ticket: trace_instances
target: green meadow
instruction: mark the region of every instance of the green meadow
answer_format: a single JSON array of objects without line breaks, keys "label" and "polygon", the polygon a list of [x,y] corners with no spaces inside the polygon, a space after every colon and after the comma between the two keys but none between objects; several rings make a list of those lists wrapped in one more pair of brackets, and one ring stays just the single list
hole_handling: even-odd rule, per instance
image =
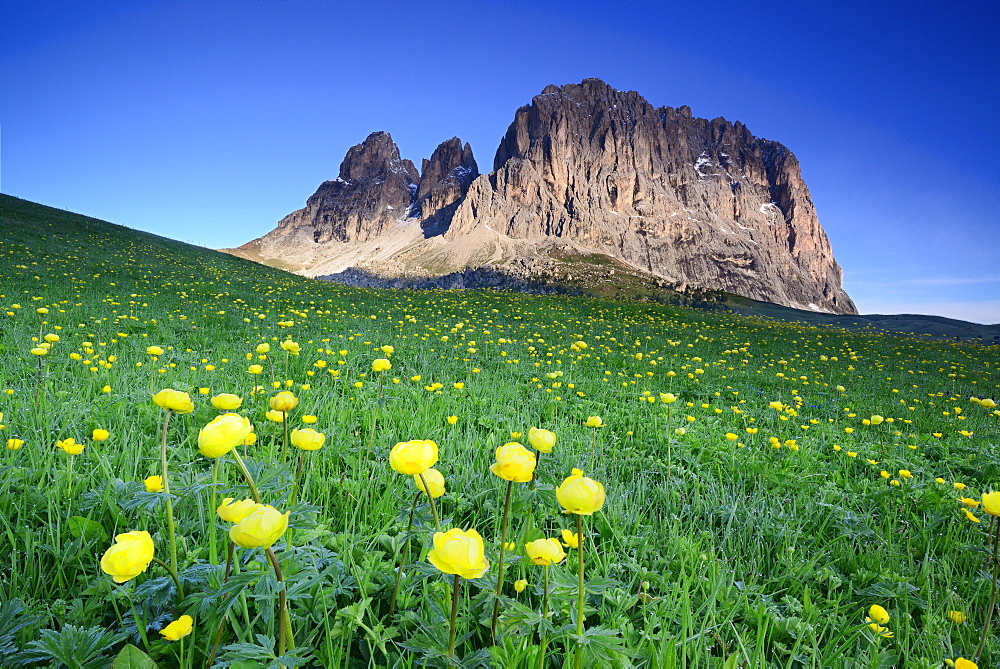
[{"label": "green meadow", "polygon": [[[659,304],[482,291],[390,291],[317,282],[226,255],[0,195],[0,666],[167,667],[934,667],[962,658],[997,667],[1000,649],[994,606],[997,517],[1000,501],[987,495],[1000,484],[1000,347],[785,322]],[[398,443],[433,440],[446,492],[429,499],[389,456]],[[212,403],[222,393],[241,399],[230,422],[249,420],[253,430],[214,458],[203,449],[226,441],[202,430],[225,411]],[[556,492],[575,468],[603,487],[604,498],[587,497],[589,514],[566,513]],[[491,471],[499,446],[520,442],[531,455],[531,481],[509,481]],[[474,531],[483,539],[451,552],[435,544],[436,529]],[[555,538],[566,557],[534,565],[525,545]],[[220,504],[253,499],[251,515],[236,521],[219,516]],[[536,453],[528,438],[532,427],[556,434],[551,452]],[[291,442],[309,429],[325,435],[321,448],[305,451]],[[264,544],[248,548],[230,539],[259,534],[252,518],[263,518]],[[191,398],[164,408],[152,400],[165,388]],[[463,575],[440,570],[469,558]],[[153,543],[125,547],[144,531]],[[279,392],[291,392],[295,406],[281,405]]]}]

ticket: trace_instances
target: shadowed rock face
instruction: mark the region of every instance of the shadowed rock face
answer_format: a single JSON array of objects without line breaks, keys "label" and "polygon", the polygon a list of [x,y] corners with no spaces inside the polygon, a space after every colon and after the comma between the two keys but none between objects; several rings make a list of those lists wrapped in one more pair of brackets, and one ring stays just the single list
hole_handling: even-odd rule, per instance
[{"label": "shadowed rock face", "polygon": [[[455,138],[442,143],[423,165],[419,180],[410,161],[402,160],[388,133],[375,133],[347,153],[339,179],[324,183],[303,208],[282,220],[276,230],[249,244],[262,257],[285,258],[303,244],[362,243],[382,254],[362,257],[354,246],[349,266],[335,259],[349,256],[342,244],[302,250],[311,260],[302,272],[315,275],[357,266],[391,276],[444,274],[487,263],[500,267],[527,257],[545,257],[550,247],[568,244],[584,253],[604,253],[678,285],[722,290],[783,305],[840,313],[857,313],[854,305],[841,286],[841,274],[793,154],[779,143],[754,137],[742,123],[694,118],[689,108],[653,107],[635,91],[617,91],[596,78],[577,84],[550,86],[517,112],[495,155],[493,173],[479,176],[470,146]],[[295,243],[274,244],[278,236],[294,234]],[[422,236],[405,231],[410,221],[418,222]]]}]

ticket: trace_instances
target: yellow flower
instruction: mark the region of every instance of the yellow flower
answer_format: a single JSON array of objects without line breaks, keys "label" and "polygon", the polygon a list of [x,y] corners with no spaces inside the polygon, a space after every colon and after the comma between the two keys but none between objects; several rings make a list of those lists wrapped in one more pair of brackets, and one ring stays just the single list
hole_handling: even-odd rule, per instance
[{"label": "yellow flower", "polygon": [[565,528],[561,533],[563,544],[570,548],[578,548],[579,546],[580,538],[577,533],[572,532]]},{"label": "yellow flower", "polygon": [[974,662],[966,659],[961,656],[954,661],[954,665],[955,669],[978,669],[978,665]]},{"label": "yellow flower", "polygon": [[555,445],[557,437],[555,433],[549,430],[531,427],[528,432],[528,440],[530,445],[538,451],[544,453],[550,453]]},{"label": "yellow flower", "polygon": [[294,429],[291,434],[291,439],[292,445],[304,451],[311,451],[320,449],[323,445],[325,441],[325,435],[311,428],[301,429]]},{"label": "yellow flower", "polygon": [[47,355],[49,349],[42,347],[35,347],[30,350],[31,355],[42,356]]},{"label": "yellow flower", "polygon": [[283,391],[270,398],[269,402],[272,410],[285,412],[290,411],[296,407],[298,403],[298,400],[291,391]]},{"label": "yellow flower", "polygon": [[947,613],[947,618],[951,621],[958,624],[964,623],[967,619],[966,613],[965,615],[964,612],[955,610],[949,610]]},{"label": "yellow flower", "polygon": [[963,490],[968,487],[967,486],[966,484],[959,482],[953,482],[953,487],[958,490]]},{"label": "yellow flower", "polygon": [[663,403],[668,404],[675,402],[677,398],[674,394],[670,393],[660,393],[659,398]]},{"label": "yellow flower", "polygon": [[264,355],[270,352],[271,348],[269,343],[261,343],[255,347],[255,351],[257,354]]},{"label": "yellow flower", "polygon": [[152,396],[153,402],[162,409],[173,411],[179,414],[191,413],[194,409],[193,403],[188,393],[167,388],[160,391]]},{"label": "yellow flower", "polygon": [[24,444],[24,440],[13,438],[7,439],[7,449],[12,451],[20,449]]},{"label": "yellow flower", "polygon": [[769,402],[768,407],[775,410],[780,410],[784,407],[783,406],[782,402],[778,401],[771,401],[773,402]]},{"label": "yellow flower", "polygon": [[566,557],[566,553],[563,551],[562,546],[557,539],[553,538],[547,539],[539,539],[531,542],[525,545],[526,554],[533,564],[546,566],[559,563]]},{"label": "yellow flower", "polygon": [[302,422],[308,424],[313,424],[317,422],[318,418],[314,415],[302,415]]},{"label": "yellow flower", "polygon": [[152,493],[160,492],[164,489],[162,477],[158,475],[152,475],[143,480],[144,485],[147,492]]},{"label": "yellow flower", "polygon": [[100,562],[102,570],[107,574],[112,576],[116,583],[123,583],[146,571],[153,557],[154,545],[150,534],[146,531],[135,531],[116,535],[114,544],[103,555]]},{"label": "yellow flower", "polygon": [[264,505],[257,508],[230,529],[230,537],[234,543],[244,548],[268,548],[272,545],[283,535],[287,528],[290,512],[282,514],[269,505]]},{"label": "yellow flower", "polygon": [[735,441],[740,437],[734,433],[726,433],[725,437],[726,437],[727,440],[731,441]]},{"label": "yellow flower", "polygon": [[879,425],[885,420],[882,416],[878,415],[872,415],[869,420],[871,425]]},{"label": "yellow flower", "polygon": [[190,634],[193,626],[193,620],[191,616],[187,615],[183,615],[159,631],[166,641],[176,641]]},{"label": "yellow flower", "polygon": [[968,520],[972,522],[979,523],[981,522],[980,519],[973,514],[967,508],[963,510]]},{"label": "yellow flower", "polygon": [[525,448],[520,443],[512,442],[502,445],[496,449],[496,462],[490,466],[490,471],[502,479],[514,482],[527,482],[532,479],[536,461],[534,453]]},{"label": "yellow flower", "polygon": [[255,444],[257,440],[257,436],[254,432],[250,432],[244,440],[243,445],[246,446],[251,446]]},{"label": "yellow flower", "polygon": [[224,411],[234,411],[240,408],[243,400],[237,395],[229,393],[222,393],[211,398],[210,402],[216,409]]},{"label": "yellow flower", "polygon": [[888,623],[890,619],[888,612],[881,606],[873,603],[868,610],[868,618],[873,621],[881,625],[884,625]]},{"label": "yellow flower", "polygon": [[483,542],[481,536],[473,529],[466,531],[457,528],[453,528],[444,533],[438,532],[434,534],[433,541],[434,547],[428,554],[428,560],[437,568],[444,573],[457,575],[467,579],[479,578],[489,569],[489,562],[485,559]]},{"label": "yellow flower", "polygon": [[429,440],[413,440],[405,442],[398,442],[390,452],[389,461],[392,468],[400,474],[415,475],[425,472],[438,461],[438,448],[436,442]]},{"label": "yellow flower", "polygon": [[147,347],[146,352],[148,355],[155,356],[160,356],[164,354],[164,349],[161,347],[156,345]]},{"label": "yellow flower", "polygon": [[390,360],[383,358],[377,358],[372,363],[372,370],[376,372],[381,372],[389,370],[392,366]]},{"label": "yellow flower", "polygon": [[248,371],[249,373],[257,375],[263,373],[263,366],[258,364],[254,364],[249,366]]},{"label": "yellow flower", "polygon": [[979,404],[983,407],[987,409],[992,409],[997,406],[996,402],[992,399],[987,398],[981,400]]},{"label": "yellow flower", "polygon": [[938,478],[935,478],[935,482],[939,484],[945,484],[946,482],[946,480],[940,477],[936,477]]},{"label": "yellow flower", "polygon": [[48,334],[44,335],[44,341],[50,343],[56,343],[60,341],[60,336],[53,333]]},{"label": "yellow flower", "polygon": [[900,469],[898,473],[901,478],[907,479],[912,478],[912,473],[908,470],[904,469]]},{"label": "yellow flower", "polygon": [[84,449],[84,445],[76,443],[74,438],[70,437],[65,439],[57,441],[56,446],[70,455],[79,455]]},{"label": "yellow flower", "polygon": [[454,415],[451,415],[446,418],[447,423],[451,425],[457,424],[458,420],[458,416]]},{"label": "yellow flower", "polygon": [[299,355],[301,348],[299,344],[291,340],[286,340],[281,343],[281,348],[289,353],[293,355]]},{"label": "yellow flower", "polygon": [[213,458],[221,457],[237,446],[242,445],[248,434],[253,431],[253,427],[247,418],[234,413],[227,413],[215,418],[199,431],[198,442],[199,452],[206,457]]},{"label": "yellow flower", "polygon": [[583,476],[583,472],[578,469],[573,469],[572,474],[563,481],[556,489],[557,500],[567,513],[574,513],[580,515],[591,515],[602,508],[605,500],[605,492],[602,484],[588,477]]},{"label": "yellow flower", "polygon": [[528,583],[527,579],[519,579],[514,582],[513,587],[517,593],[521,593],[525,590]]},{"label": "yellow flower", "polygon": [[980,502],[972,498],[963,497],[958,500],[963,504],[968,507],[972,507],[973,508],[979,506]]},{"label": "yellow flower", "polygon": [[109,432],[104,429],[97,428],[93,430],[92,435],[92,441],[101,441],[105,440],[109,438]]},{"label": "yellow flower", "polygon": [[[440,498],[445,492],[445,480],[442,474],[437,470],[433,468],[429,468],[421,474],[426,481],[430,492],[430,496],[434,498]],[[422,492],[428,494],[421,479],[421,475],[417,474],[414,477],[415,486]]]},{"label": "yellow flower", "polygon": [[603,427],[605,424],[602,419],[598,416],[591,416],[587,418],[584,424],[588,427],[597,428]]},{"label": "yellow flower", "polygon": [[994,516],[1000,516],[1000,492],[991,491],[982,495],[982,510],[988,514]]},{"label": "yellow flower", "polygon": [[230,497],[226,497],[217,508],[217,513],[222,520],[233,523],[237,523],[241,521],[259,508],[263,506],[252,499],[247,499],[236,501]]},{"label": "yellow flower", "polygon": [[391,356],[394,352],[394,347],[390,345],[384,345],[379,348],[387,357]]},{"label": "yellow flower", "polygon": [[268,420],[273,422],[280,423],[284,422],[284,412],[274,410],[270,410],[266,412],[265,417]]}]

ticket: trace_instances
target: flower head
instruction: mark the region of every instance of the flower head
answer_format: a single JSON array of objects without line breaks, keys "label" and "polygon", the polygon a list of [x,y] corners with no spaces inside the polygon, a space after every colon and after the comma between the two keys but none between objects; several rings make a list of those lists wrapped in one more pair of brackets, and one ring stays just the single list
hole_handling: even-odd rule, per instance
[{"label": "flower head", "polygon": [[580,538],[577,533],[575,533],[565,528],[561,533],[563,544],[570,548],[579,548]]},{"label": "flower head", "polygon": [[7,449],[13,451],[20,449],[24,445],[25,441],[20,439],[14,438],[9,438],[7,441]]},{"label": "flower head", "polygon": [[281,343],[281,348],[287,352],[293,355],[299,355],[301,348],[298,343],[291,340],[286,340]]},{"label": "flower head", "polygon": [[533,564],[547,566],[561,562],[566,556],[559,541],[553,537],[548,539],[539,539],[526,544],[525,545],[526,554]]},{"label": "flower head", "polygon": [[270,352],[271,349],[270,344],[265,342],[265,343],[258,344],[255,348],[255,352],[260,355],[264,355]]},{"label": "flower head", "polygon": [[285,413],[281,411],[270,410],[265,413],[265,418],[270,421],[278,423],[284,422]]},{"label": "flower head", "polygon": [[272,409],[276,411],[287,412],[295,408],[298,404],[298,400],[291,391],[283,391],[270,398],[269,403]]},{"label": "flower head", "polygon": [[437,568],[444,573],[457,575],[467,579],[479,578],[489,569],[489,563],[484,556],[484,546],[481,536],[473,529],[465,531],[458,528],[454,528],[443,533],[439,532],[435,533],[433,540],[434,547],[428,554],[428,560]]},{"label": "flower head", "polygon": [[153,345],[146,348],[146,353],[151,356],[160,356],[164,354],[164,350],[162,347]]},{"label": "flower head", "polygon": [[555,445],[557,437],[555,433],[549,430],[531,427],[528,432],[528,440],[530,445],[538,451],[544,453],[550,453]]},{"label": "flower head", "polygon": [[228,413],[217,417],[200,430],[198,438],[199,451],[206,457],[217,458],[229,452],[238,445],[242,445],[248,434],[253,431],[253,427],[247,418],[234,413]]},{"label": "flower head", "polygon": [[97,428],[92,431],[92,441],[102,441],[108,439],[110,435],[108,430]]},{"label": "flower head", "polygon": [[517,593],[521,593],[525,590],[528,583],[527,579],[519,579],[514,582],[513,587]]},{"label": "flower head", "polygon": [[304,429],[294,429],[291,433],[291,441],[292,445],[304,451],[311,451],[320,449],[323,445],[326,439],[325,435],[311,428]]},{"label": "flower head", "polygon": [[151,536],[147,531],[135,531],[116,535],[114,544],[105,552],[101,559],[101,568],[107,574],[111,575],[116,583],[123,583],[144,572],[153,558],[154,546]]},{"label": "flower head", "polygon": [[193,626],[193,620],[191,616],[187,615],[183,615],[176,620],[164,627],[159,633],[168,641],[176,641],[190,634]]},{"label": "flower head", "polygon": [[70,455],[79,455],[84,449],[84,445],[76,442],[74,438],[70,437],[65,439],[56,441],[56,446]]},{"label": "flower head", "polygon": [[519,443],[511,442],[498,447],[496,451],[496,462],[490,466],[490,471],[502,479],[515,482],[527,482],[532,479],[536,463],[535,455]]},{"label": "flower head", "polygon": [[390,360],[383,358],[377,358],[372,363],[372,370],[376,372],[381,372],[389,370],[392,366]]},{"label": "flower head", "polygon": [[211,403],[216,409],[224,411],[234,411],[240,408],[243,400],[237,395],[230,393],[222,393],[211,398]]},{"label": "flower head", "polygon": [[967,616],[964,612],[956,610],[949,610],[947,613],[947,618],[951,621],[957,624],[963,623],[967,620]]},{"label": "flower head", "polygon": [[158,406],[163,409],[181,414],[191,413],[194,409],[193,403],[188,393],[167,388],[160,391],[152,396],[153,402]]},{"label": "flower head", "polygon": [[392,468],[400,474],[415,475],[425,472],[438,461],[438,448],[436,442],[429,440],[413,440],[397,443],[390,452],[389,461]]},{"label": "flower head", "polygon": [[263,506],[252,499],[247,499],[236,501],[230,497],[226,497],[216,510],[220,518],[225,521],[233,523],[238,523],[259,508]]},{"label": "flower head", "polygon": [[988,514],[994,516],[1000,516],[1000,492],[993,491],[982,494],[982,510]]},{"label": "flower head", "polygon": [[605,426],[605,424],[602,419],[598,416],[589,416],[583,425],[593,428],[599,428]]},{"label": "flower head", "polygon": [[442,474],[437,470],[433,468],[429,468],[421,474],[414,475],[414,481],[417,488],[422,492],[427,494],[427,490],[424,486],[421,476],[425,480],[430,491],[430,496],[434,498],[441,497],[445,492],[445,480]]},{"label": "flower head", "polygon": [[163,491],[164,487],[162,477],[158,475],[152,475],[143,480],[146,491],[150,493],[155,493]]},{"label": "flower head", "polygon": [[605,492],[602,484],[588,477],[583,476],[583,471],[574,468],[571,475],[565,479],[561,485],[556,488],[557,500],[567,513],[573,513],[581,515],[591,515],[602,508],[605,500]]},{"label": "flower head", "polygon": [[879,605],[874,604],[869,607],[868,614],[869,619],[881,625],[889,623],[890,617],[886,609]]},{"label": "flower head", "polygon": [[234,543],[244,548],[268,548],[272,545],[283,535],[287,528],[290,512],[282,514],[272,507],[265,505],[257,508],[241,520],[230,529],[230,537]]}]

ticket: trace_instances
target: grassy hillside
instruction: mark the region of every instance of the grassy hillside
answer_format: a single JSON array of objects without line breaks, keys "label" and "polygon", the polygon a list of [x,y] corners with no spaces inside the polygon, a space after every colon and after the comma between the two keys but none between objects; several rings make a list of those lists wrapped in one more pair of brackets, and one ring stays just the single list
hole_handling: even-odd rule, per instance
[{"label": "grassy hillside", "polygon": [[[989,617],[991,548],[1000,501],[986,495],[1000,484],[1000,411],[996,407],[1000,347],[781,321],[659,304],[479,291],[389,291],[316,282],[226,255],[0,195],[0,445],[0,659],[13,666],[108,666],[116,655],[167,666],[430,666],[941,667],[944,659],[973,658]],[[410,445],[416,458],[388,457],[395,445],[432,439],[446,490],[431,506],[404,469],[431,465],[429,444]],[[499,446],[528,442],[532,426],[557,435],[552,452],[523,455],[492,469]],[[532,564],[524,545],[541,538],[559,539],[566,555],[549,568]],[[437,526],[478,532],[490,567],[479,561],[474,536],[454,552],[434,538]],[[980,667],[1000,663],[1000,637],[989,631],[982,644]],[[253,500],[255,493],[274,513],[246,502],[244,519],[222,499]],[[326,436],[319,450],[299,449],[308,428]],[[603,485],[605,496],[570,475],[574,467]],[[534,481],[510,482],[493,472],[523,474],[533,464]],[[157,395],[169,412],[149,398],[166,387],[189,395]],[[206,426],[238,401],[232,416]]]}]

